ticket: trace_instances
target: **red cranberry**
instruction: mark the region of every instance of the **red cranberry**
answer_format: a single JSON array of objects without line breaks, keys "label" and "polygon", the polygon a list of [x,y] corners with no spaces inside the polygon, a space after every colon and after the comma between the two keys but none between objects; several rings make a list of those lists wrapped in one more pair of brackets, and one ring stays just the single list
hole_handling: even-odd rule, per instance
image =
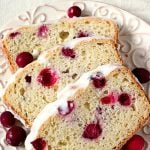
[{"label": "red cranberry", "polygon": [[145,143],[144,139],[140,136],[139,135],[135,135],[123,146],[123,150],[143,150]]},{"label": "red cranberry", "polygon": [[100,77],[99,75],[94,76],[96,77],[92,77],[93,84],[95,87],[96,88],[103,88],[106,84],[106,79],[104,77]]},{"label": "red cranberry", "polygon": [[18,146],[24,142],[26,137],[26,133],[24,129],[18,126],[14,126],[8,130],[6,135],[6,139],[7,143],[13,146]]},{"label": "red cranberry", "polygon": [[84,32],[80,31],[77,36],[77,38],[86,37],[88,37],[90,35],[86,32]]},{"label": "red cranberry", "polygon": [[115,102],[115,99],[113,95],[112,94],[107,96],[106,96],[102,98],[100,99],[102,100],[100,100],[102,104],[111,104]]},{"label": "red cranberry", "polygon": [[41,25],[38,30],[38,37],[47,37],[48,33],[48,27],[45,25]]},{"label": "red cranberry", "polygon": [[14,116],[11,112],[7,111],[6,111],[2,113],[0,117],[1,124],[5,127],[8,128],[12,127],[15,123],[15,119]]},{"label": "red cranberry", "polygon": [[47,144],[46,141],[41,138],[39,138],[30,143],[33,145],[33,146],[35,150],[44,150],[45,149]]},{"label": "red cranberry", "polygon": [[101,107],[97,107],[96,110],[98,113],[98,114],[102,114],[102,112],[103,112]]},{"label": "red cranberry", "polygon": [[67,108],[66,109],[61,107],[58,108],[58,110],[59,114],[65,116],[71,113],[73,110],[75,106],[75,105],[73,101],[67,101]]},{"label": "red cranberry", "polygon": [[55,71],[49,68],[44,68],[46,69],[43,69],[40,73],[37,78],[37,81],[43,85],[43,86],[50,87],[52,86],[57,82],[58,78],[58,77]]},{"label": "red cranberry", "polygon": [[62,48],[62,54],[67,57],[74,58],[75,58],[75,51],[73,49],[67,48]]},{"label": "red cranberry", "polygon": [[81,9],[77,6],[73,6],[69,8],[68,11],[68,16],[71,18],[75,16],[76,17],[80,17],[81,15]]},{"label": "red cranberry", "polygon": [[32,54],[31,54],[28,52],[23,52],[19,54],[18,53],[16,60],[17,65],[21,68],[25,67],[25,66],[33,61],[33,58]]},{"label": "red cranberry", "polygon": [[150,72],[147,70],[143,68],[136,68],[132,71],[134,75],[138,78],[139,82],[144,83],[148,82],[149,80],[150,82]]},{"label": "red cranberry", "polygon": [[121,105],[125,106],[129,106],[131,104],[131,100],[130,95],[126,93],[123,93],[119,95],[118,100]]},{"label": "red cranberry", "polygon": [[25,76],[25,78],[26,82],[31,83],[31,76],[27,76],[29,75]]},{"label": "red cranberry", "polygon": [[17,36],[21,34],[18,32],[12,32],[14,33],[10,33],[9,36],[12,40],[13,39]]},{"label": "red cranberry", "polygon": [[89,124],[86,126],[82,136],[85,138],[92,139],[90,140],[98,138],[101,134],[102,132],[102,130],[99,124],[98,123],[96,124],[92,123],[90,124]]}]

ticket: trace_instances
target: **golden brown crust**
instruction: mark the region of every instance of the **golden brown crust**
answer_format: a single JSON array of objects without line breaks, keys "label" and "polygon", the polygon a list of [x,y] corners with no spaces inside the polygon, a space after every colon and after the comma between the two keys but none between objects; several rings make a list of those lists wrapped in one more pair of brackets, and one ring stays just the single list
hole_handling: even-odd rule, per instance
[{"label": "golden brown crust", "polygon": [[[6,36],[2,43],[3,43],[3,52],[9,63],[10,68],[12,72],[12,73],[16,72],[17,68],[17,66],[15,62],[14,57],[13,59],[10,53],[9,48],[7,46],[8,41],[7,43],[7,41],[9,37],[9,35],[6,35]],[[90,21],[101,22],[106,22],[114,27],[115,31],[114,38],[115,43],[117,46],[118,40],[118,29],[117,24],[110,20],[105,20],[100,18],[92,17],[84,17],[86,18],[82,18],[81,22],[82,20],[86,21]],[[74,21],[75,23],[77,19],[64,19],[67,20],[70,24],[72,23],[73,25]],[[15,31],[20,31],[24,29],[24,30],[30,28],[26,26],[25,27],[21,27]],[[62,20],[59,22],[67,22],[63,20]]]},{"label": "golden brown crust", "polygon": [[2,50],[5,57],[7,58],[10,69],[13,74],[16,70],[15,64],[11,57],[11,55],[7,47],[7,44],[5,43],[7,43],[5,39],[3,42],[2,40],[3,45]]},{"label": "golden brown crust", "polygon": [[118,45],[119,39],[118,38],[119,32],[119,28],[117,24],[113,21],[111,22],[113,23],[115,30],[115,35],[114,40],[116,44],[117,45]]}]

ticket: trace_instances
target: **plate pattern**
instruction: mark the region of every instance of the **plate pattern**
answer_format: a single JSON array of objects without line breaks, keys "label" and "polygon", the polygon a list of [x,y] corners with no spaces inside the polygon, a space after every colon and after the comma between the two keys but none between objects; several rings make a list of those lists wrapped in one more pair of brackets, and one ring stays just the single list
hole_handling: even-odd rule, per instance
[{"label": "plate pattern", "polygon": [[[3,38],[5,33],[12,30],[17,26],[34,24],[46,22],[50,22],[55,19],[61,19],[67,17],[66,11],[69,6],[75,5],[79,6],[82,10],[84,16],[93,16],[100,17],[113,20],[117,22],[120,30],[119,40],[120,44],[120,52],[125,63],[131,70],[137,67],[143,67],[150,71],[150,26],[146,23],[140,19],[125,11],[115,7],[105,4],[97,2],[85,0],[83,1],[75,1],[71,2],[63,0],[59,6],[57,1],[52,3],[48,0],[46,2],[35,7],[32,7],[28,10],[21,14],[18,11],[18,14],[14,21],[10,22],[6,27],[0,30],[0,35],[1,39]],[[0,42],[0,90],[4,89],[7,83],[7,80],[11,75],[7,62],[4,57],[1,50],[2,46]],[[23,150],[23,147],[17,147],[19,148],[12,147],[6,144],[5,139],[6,130],[0,124],[0,150]],[[142,130],[137,133],[144,137],[147,142],[145,148],[145,149],[150,150],[150,123],[147,123]],[[150,82],[146,83],[148,84],[143,84],[145,91],[150,99]],[[0,113],[6,109],[4,105],[0,103]],[[52,17],[51,14],[55,14]]]}]

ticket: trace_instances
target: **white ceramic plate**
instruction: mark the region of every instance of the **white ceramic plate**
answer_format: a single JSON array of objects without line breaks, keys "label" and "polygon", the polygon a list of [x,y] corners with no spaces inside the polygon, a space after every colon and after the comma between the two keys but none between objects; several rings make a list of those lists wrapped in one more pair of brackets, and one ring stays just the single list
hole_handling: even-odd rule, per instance
[{"label": "white ceramic plate", "polygon": [[[85,1],[71,1],[65,0],[59,1],[61,0],[51,2],[51,0],[29,0],[23,1],[13,0],[13,3],[8,4],[9,0],[1,0],[0,3],[0,29],[1,27],[0,34],[1,39],[4,33],[9,30],[12,30],[15,26],[22,25],[26,25],[39,23],[46,22],[50,22],[55,19],[59,19],[67,16],[66,11],[69,7],[73,5],[77,5],[81,8],[83,12],[83,16],[93,16],[105,18],[115,20],[118,24],[120,28],[120,38],[121,47],[120,52],[126,65],[132,70],[133,68],[138,67],[147,68],[145,69],[150,70],[150,26],[139,18],[125,11],[115,7],[105,4],[93,1],[83,0]],[[3,55],[0,51],[0,87],[2,90],[5,86],[11,74],[6,61]],[[6,130],[0,124],[0,150],[14,150],[19,149],[17,150],[25,149],[22,147],[17,147],[19,148],[12,147],[6,144],[4,139],[5,139]],[[147,143],[145,149],[150,150],[150,122],[138,133],[143,136]],[[143,85],[148,96],[150,99],[150,82]],[[0,103],[0,113],[6,108]]]}]

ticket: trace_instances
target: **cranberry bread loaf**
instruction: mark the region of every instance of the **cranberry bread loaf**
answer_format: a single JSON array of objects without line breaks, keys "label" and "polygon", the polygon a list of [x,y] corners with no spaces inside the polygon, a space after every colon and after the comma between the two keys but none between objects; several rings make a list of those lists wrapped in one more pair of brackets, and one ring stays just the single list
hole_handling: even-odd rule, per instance
[{"label": "cranberry bread loaf", "polygon": [[61,90],[65,85],[78,79],[83,73],[88,71],[94,69],[100,65],[111,63],[115,63],[122,64],[120,57],[116,49],[115,44],[112,40],[104,39],[99,39],[95,37],[85,37],[83,38],[75,39],[62,45],[58,46],[55,48],[45,52],[39,56],[38,60],[33,62],[14,75],[16,79],[8,85],[3,96],[3,100],[5,104],[9,107],[22,118],[25,120],[28,125],[31,125],[33,120],[35,119],[37,115],[43,108],[47,104],[56,100],[57,92]]},{"label": "cranberry bread loaf", "polygon": [[80,149],[91,150],[120,150],[125,143],[135,132],[141,128],[148,119],[150,115],[150,105],[147,98],[144,93],[141,87],[137,82],[130,71],[127,68],[115,65],[105,65],[87,73],[83,74],[79,80],[72,84],[66,86],[58,95],[58,99],[54,102],[47,105],[41,112],[34,121],[32,126],[31,131],[26,140],[25,144],[27,150],[37,149],[44,150],[47,148],[49,150],[76,150]]},{"label": "cranberry bread loaf", "polygon": [[[117,44],[118,38],[118,28],[116,24],[111,21],[105,20],[99,18],[89,17],[84,17],[86,18],[66,19],[52,24],[48,24],[25,27],[20,28],[7,35],[6,36],[3,41],[4,49],[3,47],[3,52],[5,53],[10,65],[12,71],[15,72],[19,66],[24,68],[25,64],[29,63],[35,59],[40,52],[44,50],[52,48],[52,47],[75,38],[79,37],[83,37],[95,35],[102,35],[113,39]],[[22,55],[28,56],[28,60],[27,60],[22,64],[19,63],[21,59],[16,57],[22,57]],[[24,52],[28,52],[29,54],[28,55],[23,53]]]}]

